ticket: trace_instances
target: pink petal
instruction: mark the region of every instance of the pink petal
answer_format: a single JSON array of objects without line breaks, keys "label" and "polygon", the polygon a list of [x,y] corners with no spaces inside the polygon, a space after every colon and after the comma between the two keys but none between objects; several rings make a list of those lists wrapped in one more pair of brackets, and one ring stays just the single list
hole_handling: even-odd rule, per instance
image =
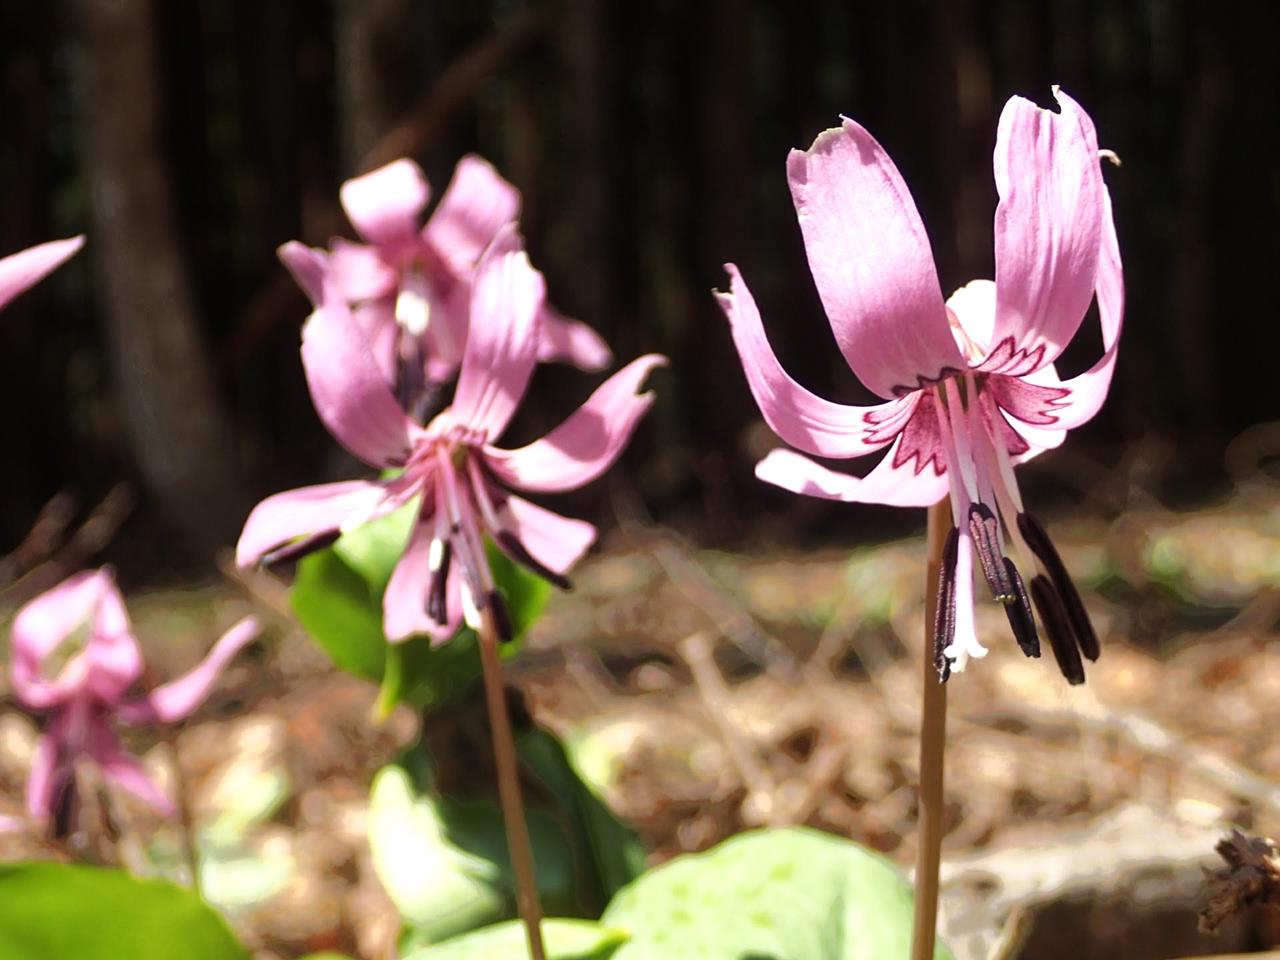
[{"label": "pink petal", "polygon": [[26,806],[28,814],[34,819],[43,820],[53,817],[54,792],[61,773],[68,772],[60,769],[59,756],[61,748],[60,724],[56,716],[37,741],[26,785]]},{"label": "pink petal", "polygon": [[596,528],[587,522],[562,516],[512,494],[498,510],[500,523],[512,532],[534,559],[551,571],[562,574],[566,573],[595,541]]},{"label": "pink petal", "polygon": [[365,336],[371,353],[384,381],[390,388],[394,388],[398,378],[400,328],[395,317],[395,305],[392,299],[384,297],[363,302],[352,309],[352,317]]},{"label": "pink petal", "polygon": [[788,159],[788,176],[813,276],[840,349],[851,368],[868,388],[887,398],[918,386],[920,379],[935,380],[947,369],[961,369],[966,366],[951,334],[927,235],[911,196],[895,165],[874,138],[854,121],[845,119],[842,127],[823,132],[806,153],[794,149]]},{"label": "pink petal", "polygon": [[401,464],[409,452],[413,425],[396,401],[371,350],[370,343],[360,330],[346,305],[331,298],[325,305],[315,310],[303,328],[302,356],[306,377],[316,411],[334,437],[353,454],[372,466],[381,468]]},{"label": "pink petal", "polygon": [[665,357],[651,354],[637,359],[603,383],[582,406],[543,438],[514,451],[489,447],[485,449],[486,458],[496,474],[507,484],[530,492],[548,492],[575,489],[593,480],[610,467],[624,449],[636,426],[652,405],[653,393],[637,393],[653,367],[668,363]]},{"label": "pink petal", "polygon": [[456,273],[463,274],[473,269],[486,248],[503,226],[517,219],[521,201],[519,192],[497,172],[491,164],[478,156],[470,155],[459,160],[451,180],[423,231],[423,237]]},{"label": "pink petal", "polygon": [[1060,384],[1069,393],[1054,412],[1057,426],[1063,430],[1078,427],[1092,418],[1102,406],[1108,393],[1118,353],[1118,341],[1123,321],[1124,301],[1123,269],[1112,215],[1109,195],[1104,193],[1105,214],[1103,226],[1103,239],[1097,274],[1096,296],[1098,302],[1104,352],[1102,357],[1088,370]]},{"label": "pink petal", "polygon": [[398,272],[386,262],[377,248],[355,243],[339,238],[333,238],[328,261],[327,279],[333,283],[335,289],[343,299],[351,303],[383,297],[394,298],[398,283]]},{"label": "pink petal", "polygon": [[142,657],[125,608],[123,599],[112,575],[104,568],[103,573],[106,583],[94,612],[90,636],[84,652],[90,664],[87,687],[104,704],[116,704],[141,674],[143,667]]},{"label": "pink petal", "polygon": [[1000,119],[994,158],[995,180],[1000,199],[995,218],[995,246],[997,302],[992,349],[1006,342],[1021,351],[1032,352],[1042,347],[1036,367],[1053,361],[1075,334],[1093,296],[1102,237],[1105,197],[1093,122],[1072,98],[1054,89],[1062,112],[1054,113],[1018,96],[1009,100]]},{"label": "pink petal", "polygon": [[429,635],[436,642],[447,640],[457,632],[461,619],[459,565],[456,556],[446,586],[449,624],[441,626],[427,615],[427,593],[430,581],[430,548],[434,533],[434,523],[425,513],[415,525],[400,561],[396,565],[383,597],[384,631],[389,642],[398,643],[418,635]]},{"label": "pink petal", "polygon": [[540,317],[541,335],[538,347],[538,361],[543,362],[567,362],[586,372],[597,372],[606,369],[613,361],[612,351],[596,331],[580,321],[567,318],[545,303]]},{"label": "pink petal", "polygon": [[214,645],[201,663],[183,676],[155,688],[140,700],[120,706],[116,715],[124,722],[133,724],[156,723],[172,723],[187,717],[206,700],[218,678],[231,659],[260,632],[261,627],[253,617],[245,617],[228,630]]},{"label": "pink petal", "polygon": [[84,235],[80,235],[69,239],[47,242],[0,259],[0,307],[4,306],[17,296],[38,282],[81,249],[85,241]]},{"label": "pink petal", "polygon": [[947,495],[948,481],[946,474],[939,475],[931,468],[916,472],[913,459],[895,467],[900,440],[866,477],[859,478],[831,470],[794,451],[781,448],[773,450],[756,465],[756,476],[760,479],[799,494],[847,502],[873,503],[906,507],[929,506]]},{"label": "pink petal", "polygon": [[162,815],[171,816],[174,812],[173,802],[150,777],[137,759],[125,752],[115,735],[105,724],[95,721],[90,728],[87,749],[90,756],[98,765],[105,779],[134,796]]},{"label": "pink petal", "polygon": [[363,238],[374,244],[391,245],[412,241],[418,232],[420,219],[430,196],[429,186],[421,169],[412,160],[400,159],[364,175],[347,181],[340,188],[340,199],[347,216]]},{"label": "pink petal", "polygon": [[453,420],[482,433],[490,440],[496,439],[507,425],[525,391],[537,359],[538,317],[545,297],[542,275],[531,267],[514,223],[503,228],[485,253],[477,269],[471,296],[470,325],[453,404]]},{"label": "pink petal", "polygon": [[288,241],[277,248],[277,257],[291,274],[313,305],[319,305],[323,300],[324,283],[330,271],[329,256],[325,251],[307,246],[297,241]]},{"label": "pink petal", "polygon": [[[126,688],[141,673],[141,658],[128,629],[128,623],[111,576],[105,569],[78,573],[32,600],[17,613],[11,633],[11,678],[15,695],[27,707],[34,710],[51,709],[96,684],[108,688],[106,692]],[[87,625],[92,632],[85,650],[71,658],[56,678],[48,678],[44,672],[45,661],[54,650],[75,631]],[[97,636],[96,613],[106,603],[105,622],[120,627],[115,634]]]},{"label": "pink petal", "polygon": [[751,390],[766,422],[783,441],[814,455],[841,458],[854,457],[880,449],[891,442],[896,432],[872,421],[869,416],[883,419],[900,405],[915,403],[914,395],[875,407],[859,407],[833,403],[815,395],[792,379],[780,365],[767,340],[756,303],[735,265],[724,266],[730,277],[730,292],[715,294],[729,321],[733,338]]},{"label": "pink petal", "polygon": [[270,496],[256,506],[247,519],[236,547],[236,564],[243,567],[256,563],[267,553],[299,537],[338,529],[352,517],[371,518],[385,498],[385,490],[378,484],[366,481],[345,481],[299,488]]}]

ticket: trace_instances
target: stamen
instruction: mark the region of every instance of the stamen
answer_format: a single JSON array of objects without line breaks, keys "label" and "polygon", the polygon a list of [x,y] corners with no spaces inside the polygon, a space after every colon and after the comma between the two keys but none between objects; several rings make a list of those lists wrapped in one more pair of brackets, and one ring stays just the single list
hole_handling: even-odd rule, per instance
[{"label": "stamen", "polygon": [[496,543],[517,563],[563,590],[569,591],[573,589],[571,581],[566,577],[549,569],[534,558],[514,534],[505,530],[499,530],[495,532]]},{"label": "stamen", "polygon": [[998,522],[994,513],[984,503],[972,502],[969,508],[969,527],[981,567],[994,599],[1007,605],[1017,599],[1014,589],[1005,567],[1005,560],[1001,548]]},{"label": "stamen", "polygon": [[1005,611],[1012,631],[1023,653],[1028,657],[1037,658],[1041,657],[1041,648],[1029,599],[1024,583],[1013,561],[1006,557],[1002,561],[1016,596],[1014,600],[1005,604]]},{"label": "stamen", "polygon": [[479,631],[482,626],[481,608],[477,604],[470,585],[464,576],[461,585],[461,596],[465,623],[473,630]]},{"label": "stamen", "polygon": [[1085,682],[1084,670],[1079,651],[1061,600],[1049,579],[1043,575],[1036,575],[1031,582],[1031,595],[1045,628],[1059,668],[1070,684],[1079,685]]},{"label": "stamen", "polygon": [[[436,623],[442,626],[447,623],[447,585],[452,559],[452,546],[449,540],[434,539],[431,546],[431,557],[429,563],[431,571],[428,590],[428,597],[426,610],[429,617]],[[439,557],[435,556],[439,547]]]},{"label": "stamen", "polygon": [[959,533],[958,528],[952,527],[945,543],[939,570],[936,605],[933,629],[933,663],[938,673],[940,682],[947,682],[951,672],[951,660],[944,652],[954,641],[956,622],[956,573]]},{"label": "stamen", "polygon": [[1092,661],[1096,661],[1100,654],[1100,644],[1083,602],[1056,548],[1051,542],[1045,529],[1031,514],[1023,512],[1017,518],[1018,527],[1029,546],[1043,565],[1063,603],[1065,613],[1072,628],[1073,634],[1081,652]]},{"label": "stamen", "polygon": [[509,610],[500,591],[495,589],[489,593],[489,602],[495,629],[500,643],[510,643],[514,638],[514,629]]},{"label": "stamen", "polygon": [[296,560],[333,544],[340,537],[341,531],[336,529],[318,532],[281,546],[264,554],[259,562],[263,566],[269,566],[288,561]]}]

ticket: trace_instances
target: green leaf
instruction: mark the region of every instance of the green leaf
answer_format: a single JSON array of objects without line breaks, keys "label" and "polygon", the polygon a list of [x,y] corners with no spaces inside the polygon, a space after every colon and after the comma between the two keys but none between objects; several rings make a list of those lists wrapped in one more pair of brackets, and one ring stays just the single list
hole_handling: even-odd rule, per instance
[{"label": "green leaf", "polygon": [[[299,562],[290,602],[302,626],[341,669],[381,684],[378,711],[383,717],[400,701],[427,711],[467,695],[479,678],[481,670],[474,632],[465,629],[447,643],[433,648],[426,638],[412,638],[402,644],[388,645],[383,630],[382,598],[395,566],[401,556],[418,505],[415,500],[391,514],[365,524],[341,536],[330,548],[312,553]],[[542,611],[551,590],[548,583],[518,567],[490,545],[488,559],[498,587],[505,596],[518,640]],[[513,642],[504,648],[504,656],[512,656],[519,647]]]},{"label": "green leaf", "polygon": [[164,882],[140,879],[119,870],[48,862],[0,865],[0,956],[8,960],[48,960],[53,957],[80,960],[168,960],[179,955],[185,960],[248,960],[249,956],[216,913],[191,892]]},{"label": "green leaf", "polygon": [[[480,929],[433,946],[420,948],[404,955],[405,960],[528,960],[528,950],[523,925],[516,919]],[[549,960],[609,960],[626,939],[625,932],[586,920],[551,919],[542,920],[541,929]]]},{"label": "green leaf", "polygon": [[[501,815],[494,804],[465,802],[415,793],[409,773],[396,765],[382,769],[374,779],[370,803],[369,840],[375,871],[404,920],[413,930],[413,942],[434,942],[514,915],[514,888]],[[547,812],[534,810],[527,814],[541,897],[549,913],[576,912],[576,903],[572,848],[566,833]]]},{"label": "green leaf", "polygon": [[[680,857],[650,872],[620,892],[605,911],[601,922],[628,930],[631,936],[613,960],[899,960],[909,955],[913,902],[911,888],[888,860],[850,841],[806,828],[755,831],[735,837],[704,853]],[[934,960],[950,960],[951,954],[939,943]]]},{"label": "green leaf", "polygon": [[584,778],[577,758],[576,747],[583,742],[582,738],[571,738],[564,744],[545,731],[531,730],[519,736],[518,749],[521,757],[543,781],[558,804],[565,812],[575,836],[575,845],[582,853],[589,867],[590,879],[582,893],[586,899],[601,898],[600,906],[624,886],[640,875],[644,866],[645,853],[635,833],[614,816],[591,783]]}]

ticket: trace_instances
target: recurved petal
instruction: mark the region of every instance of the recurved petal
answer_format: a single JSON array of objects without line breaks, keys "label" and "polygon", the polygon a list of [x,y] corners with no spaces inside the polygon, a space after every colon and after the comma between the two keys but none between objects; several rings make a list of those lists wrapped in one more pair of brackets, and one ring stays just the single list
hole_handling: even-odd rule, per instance
[{"label": "recurved petal", "polygon": [[1102,356],[1090,369],[1060,384],[1068,393],[1054,411],[1055,425],[1062,430],[1073,429],[1087,422],[1099,411],[1107,396],[1118,356],[1118,341],[1123,322],[1124,302],[1123,268],[1112,213],[1109,195],[1104,194],[1105,206],[1102,246],[1098,265],[1096,291],[1104,351]]},{"label": "recurved petal", "polygon": [[458,162],[451,180],[423,231],[424,238],[456,273],[465,273],[473,269],[485,249],[504,225],[516,220],[522,199],[515,187],[503,178],[489,162],[475,155],[467,155]]},{"label": "recurved petal", "polygon": [[69,239],[47,242],[0,259],[0,307],[4,306],[14,298],[38,282],[77,252],[84,245],[85,237],[81,235]]},{"label": "recurved petal", "polygon": [[951,334],[927,235],[909,192],[895,165],[875,139],[855,121],[844,119],[843,126],[822,132],[808,151],[793,150],[788,159],[788,175],[813,277],[839,346],[848,364],[867,387],[886,398],[918,386],[920,378],[936,379],[944,369],[960,369],[966,366]]},{"label": "recurved petal", "polygon": [[652,368],[667,363],[666,357],[652,354],[637,359],[605,381],[580,408],[544,437],[515,451],[486,447],[486,458],[496,474],[508,485],[531,492],[549,492],[575,489],[593,480],[610,467],[624,449],[636,426],[652,405],[653,392],[638,393]]},{"label": "recurved petal", "polygon": [[947,495],[948,481],[945,473],[939,476],[930,466],[916,473],[913,458],[895,467],[900,440],[865,477],[859,478],[831,470],[794,451],[782,448],[775,449],[757,464],[755,473],[760,479],[799,494],[847,502],[873,503],[906,507],[929,506]]},{"label": "recurved petal", "polygon": [[492,442],[504,430],[524,393],[536,362],[539,330],[538,321],[545,296],[542,275],[531,266],[515,224],[505,225],[480,260],[471,293],[470,323],[452,408],[454,420],[484,434]]},{"label": "recurved petal", "polygon": [[348,218],[363,238],[378,245],[391,245],[411,241],[419,232],[419,222],[430,195],[429,186],[420,167],[411,160],[401,158],[362,176],[346,181],[340,189],[340,200]]},{"label": "recurved petal", "polygon": [[134,796],[162,815],[171,816],[174,812],[173,802],[151,778],[136,758],[126,753],[113,732],[100,720],[96,719],[91,722],[87,740],[88,753],[98,765],[105,779]]},{"label": "recurved petal", "polygon": [[353,454],[372,466],[382,468],[402,464],[409,450],[413,425],[397,402],[372,352],[368,339],[359,328],[346,304],[330,297],[325,305],[316,309],[304,325],[301,350],[305,374],[316,411],[334,437]]},{"label": "recurved petal", "polygon": [[143,662],[120,591],[109,568],[104,568],[100,571],[106,582],[94,611],[90,635],[84,654],[91,666],[88,672],[87,687],[98,698],[106,704],[116,704],[142,673]]},{"label": "recurved petal", "polygon": [[230,628],[214,645],[201,663],[183,676],[155,688],[139,700],[122,705],[116,713],[123,722],[134,724],[157,723],[172,723],[187,717],[206,700],[218,678],[231,659],[260,632],[260,624],[252,617],[245,617]]},{"label": "recurved petal", "polygon": [[236,548],[236,564],[242,567],[256,563],[267,553],[300,537],[338,529],[352,516],[373,517],[386,494],[380,484],[364,481],[345,481],[299,488],[270,496],[256,506],[247,519]]},{"label": "recurved petal", "polygon": [[812,393],[792,379],[780,365],[768,342],[756,303],[735,265],[727,264],[725,268],[730,278],[730,291],[714,294],[730,323],[731,331],[749,386],[765,420],[782,440],[810,454],[835,458],[851,458],[881,449],[893,440],[896,431],[883,429],[886,421],[898,422],[898,418],[890,415],[895,407],[915,402],[915,394],[874,407],[857,407],[830,402]]},{"label": "recurved petal", "polygon": [[591,524],[581,520],[564,517],[512,494],[498,510],[500,521],[505,529],[510,530],[536,561],[555,573],[564,574],[578,561],[595,540],[597,529]]},{"label": "recurved petal", "polygon": [[323,300],[324,284],[330,269],[329,256],[324,250],[310,247],[298,241],[288,241],[277,248],[278,259],[288,270],[313,305],[319,305]]},{"label": "recurved petal", "polygon": [[543,362],[567,362],[586,372],[597,372],[606,369],[613,361],[612,351],[597,332],[583,322],[565,317],[553,308],[544,303],[540,319],[541,333],[538,346],[538,361]]},{"label": "recurved petal", "polygon": [[995,181],[1000,199],[994,223],[997,303],[992,345],[993,352],[1006,342],[1024,353],[1039,351],[1037,367],[1052,362],[1076,333],[1093,296],[1103,232],[1105,197],[1095,131],[1091,119],[1073,99],[1054,88],[1061,112],[1046,111],[1020,96],[1009,99],[999,122],[994,160]]}]

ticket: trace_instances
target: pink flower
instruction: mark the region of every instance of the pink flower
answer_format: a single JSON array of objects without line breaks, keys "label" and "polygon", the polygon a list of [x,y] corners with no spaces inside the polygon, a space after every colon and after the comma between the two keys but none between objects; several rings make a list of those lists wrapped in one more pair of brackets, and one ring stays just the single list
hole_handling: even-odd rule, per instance
[{"label": "pink flower", "polygon": [[187,674],[139,696],[129,694],[143,673],[143,662],[121,596],[108,569],[79,573],[26,604],[16,615],[11,634],[11,680],[15,697],[31,711],[48,715],[48,721],[37,747],[27,787],[28,814],[41,819],[65,815],[75,798],[75,764],[84,758],[97,764],[105,778],[166,815],[173,811],[172,802],[145,772],[138,760],[124,751],[112,728],[113,720],[128,724],[172,723],[187,717],[205,700],[225,665],[260,629],[252,617],[239,621],[216,642],[205,660]]},{"label": "pink flower", "polygon": [[[425,226],[419,226],[431,192],[423,173],[416,163],[404,158],[343,184],[339,195],[347,215],[366,245],[335,238],[330,253],[292,242],[280,246],[279,256],[317,307],[323,299],[324,279],[329,277],[339,295],[353,306],[353,314],[370,339],[372,351],[387,382],[398,388],[403,404],[412,409],[425,386],[451,380],[461,360],[467,337],[471,279],[480,256],[503,225],[516,221],[520,205],[520,193],[483,159],[467,155],[458,164],[452,180]],[[584,324],[564,318],[544,303],[538,354],[540,360],[567,360],[588,371],[602,371],[611,361],[611,352],[597,334]]]},{"label": "pink flower", "polygon": [[502,605],[485,558],[482,536],[487,533],[512,559],[564,587],[566,572],[594,540],[596,529],[589,523],[556,515],[515,494],[516,490],[538,493],[574,489],[597,477],[615,461],[652,402],[652,394],[636,394],[651,368],[666,361],[658,355],[643,356],[613,375],[572,415],[542,439],[514,451],[494,446],[519,404],[538,358],[544,291],[542,276],[530,266],[513,223],[502,228],[481,259],[470,287],[469,332],[452,405],[423,427],[404,412],[383,378],[359,322],[329,287],[303,330],[303,362],[317,412],[338,441],[375,469],[401,471],[393,479],[331,483],[276,494],[258,505],[247,520],[236,550],[240,566],[292,557],[333,541],[340,533],[416,499],[418,516],[384,596],[384,628],[392,642],[425,632],[441,643],[455,632],[463,615],[473,627],[484,605],[495,602],[495,621],[505,627]]},{"label": "pink flower", "polygon": [[63,240],[47,242],[0,259],[0,308],[41,280],[77,252],[85,244],[83,235]]},{"label": "pink flower", "polygon": [[[792,450],[774,450],[757,467],[758,477],[794,492],[844,501],[927,507],[949,493],[957,523],[945,556],[934,657],[943,678],[986,652],[974,630],[971,581],[974,552],[994,596],[1004,604],[1013,632],[1028,655],[1039,656],[1039,642],[1029,600],[1034,600],[1064,673],[1072,683],[1084,682],[1080,654],[1096,660],[1099,644],[1078,593],[1043,528],[1023,507],[1012,466],[1062,442],[1068,430],[1089,421],[1104,401],[1114,368],[1124,306],[1121,263],[1093,123],[1075,101],[1055,89],[1061,112],[1047,111],[1020,97],[1009,100],[999,122],[994,164],[999,200],[995,218],[995,280],[974,280],[943,301],[925,229],[896,166],[868,132],[851,120],[821,134],[807,152],[792,151],[787,171],[812,273],[841,353],[856,375],[886,402],[868,408],[831,404],[788,377],[768,345],[756,305],[735,266],[729,264],[730,291],[718,294],[757,404],[778,436],[807,455],[843,460],[889,448],[881,462],[862,479],[834,471]],[[1094,296],[1099,306],[1105,353],[1091,369],[1064,383],[1052,364],[1077,331]],[[1018,568],[1002,550],[1007,537],[1025,569],[1037,566],[1029,597]]]}]

